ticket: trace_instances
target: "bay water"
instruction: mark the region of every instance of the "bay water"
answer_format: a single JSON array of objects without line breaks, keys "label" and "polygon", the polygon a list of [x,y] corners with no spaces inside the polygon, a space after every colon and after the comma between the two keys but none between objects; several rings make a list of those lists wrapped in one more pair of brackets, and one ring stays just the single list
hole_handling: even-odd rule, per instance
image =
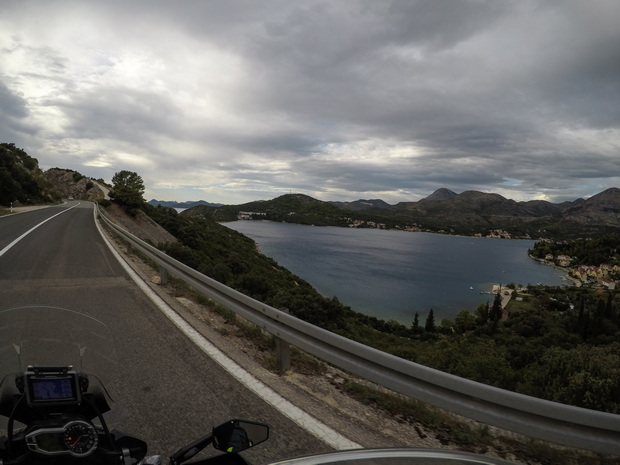
[{"label": "bay water", "polygon": [[567,284],[565,273],[529,258],[527,252],[535,242],[530,240],[512,240],[468,237],[390,230],[319,227],[282,223],[255,221],[238,221],[223,224],[255,240],[262,252],[311,284],[325,297],[335,296],[343,303],[362,313],[386,320],[394,319],[408,326],[412,323],[415,313],[419,313],[421,324],[432,307],[437,321],[447,318],[453,319],[460,310],[474,311],[479,304],[494,301],[490,292],[494,283],[562,285]]}]

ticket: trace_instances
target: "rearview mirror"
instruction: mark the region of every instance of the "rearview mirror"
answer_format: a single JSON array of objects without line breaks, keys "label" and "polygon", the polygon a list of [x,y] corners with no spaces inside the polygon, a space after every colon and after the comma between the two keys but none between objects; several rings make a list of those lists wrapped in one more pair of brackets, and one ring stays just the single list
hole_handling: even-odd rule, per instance
[{"label": "rearview mirror", "polygon": [[264,424],[243,420],[235,419],[218,426],[213,429],[213,446],[219,450],[231,453],[237,453],[261,443],[267,440],[269,436],[269,427]]}]

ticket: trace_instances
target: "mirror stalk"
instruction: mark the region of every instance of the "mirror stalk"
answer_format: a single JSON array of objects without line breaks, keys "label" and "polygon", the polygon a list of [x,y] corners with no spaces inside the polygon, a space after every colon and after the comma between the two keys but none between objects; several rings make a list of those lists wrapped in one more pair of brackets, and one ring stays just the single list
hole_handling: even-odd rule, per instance
[{"label": "mirror stalk", "polygon": [[183,447],[173,454],[170,458],[170,465],[179,465],[194,457],[196,455],[206,447],[213,441],[213,434],[208,435],[199,439],[188,445]]}]

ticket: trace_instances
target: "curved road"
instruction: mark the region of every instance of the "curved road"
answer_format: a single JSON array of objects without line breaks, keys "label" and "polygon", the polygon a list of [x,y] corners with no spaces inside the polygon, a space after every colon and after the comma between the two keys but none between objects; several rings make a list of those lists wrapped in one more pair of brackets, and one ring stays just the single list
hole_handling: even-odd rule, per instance
[{"label": "curved road", "polygon": [[80,311],[101,320],[111,328],[116,338],[121,382],[117,389],[116,402],[127,408],[128,412],[117,426],[147,441],[151,452],[168,456],[179,447],[209,432],[211,427],[229,418],[237,417],[266,422],[272,427],[269,441],[244,455],[254,463],[263,463],[306,454],[330,451],[329,447],[283,416],[238,382],[190,342],[144,295],[126,273],[110,252],[95,226],[92,203],[74,201],[60,206],[0,217],[0,310],[27,305],[56,306]]}]

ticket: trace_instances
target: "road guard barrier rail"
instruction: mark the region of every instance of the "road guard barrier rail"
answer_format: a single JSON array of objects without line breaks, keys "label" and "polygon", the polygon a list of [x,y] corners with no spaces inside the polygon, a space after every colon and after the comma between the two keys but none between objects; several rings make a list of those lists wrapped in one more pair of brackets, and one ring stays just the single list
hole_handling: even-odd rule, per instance
[{"label": "road guard barrier rail", "polygon": [[99,209],[100,217],[115,232],[135,248],[157,263],[163,271],[182,280],[202,294],[239,315],[280,339],[342,369],[399,393],[483,423],[538,439],[581,449],[620,456],[620,415],[596,411],[553,402],[504,390],[439,371],[380,351],[348,339],[308,323],[245,295],[214,280],[185,265],[136,237],[115,224]]}]

